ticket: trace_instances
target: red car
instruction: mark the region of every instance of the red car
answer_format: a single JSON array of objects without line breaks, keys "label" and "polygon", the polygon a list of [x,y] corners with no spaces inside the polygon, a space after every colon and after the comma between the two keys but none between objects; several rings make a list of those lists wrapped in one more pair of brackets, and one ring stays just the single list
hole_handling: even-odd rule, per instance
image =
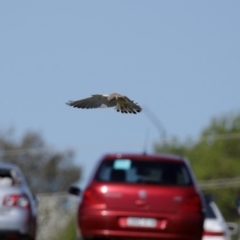
[{"label": "red car", "polygon": [[[83,239],[128,239],[189,240],[200,240],[202,236],[204,218],[203,203],[203,199],[201,194],[197,187],[191,168],[187,160],[181,157],[170,155],[125,154],[111,154],[103,157],[98,165],[96,170],[89,184],[84,192],[78,209],[77,218],[78,227]],[[76,187],[70,187],[69,192],[76,195],[80,194],[80,189]]]}]

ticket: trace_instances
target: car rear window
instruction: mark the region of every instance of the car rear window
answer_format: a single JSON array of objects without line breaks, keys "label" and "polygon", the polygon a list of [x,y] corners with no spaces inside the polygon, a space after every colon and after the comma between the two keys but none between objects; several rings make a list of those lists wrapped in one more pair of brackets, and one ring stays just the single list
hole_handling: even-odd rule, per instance
[{"label": "car rear window", "polygon": [[8,186],[17,185],[19,183],[16,172],[14,170],[10,169],[0,169],[0,187],[4,187]]},{"label": "car rear window", "polygon": [[187,168],[184,163],[180,162],[173,162],[161,161],[163,162],[155,161],[149,161],[126,159],[116,159],[112,160],[103,161],[99,167],[97,172],[95,176],[95,180],[106,182],[112,182],[142,184],[155,184],[164,185],[183,186],[187,186],[192,185],[191,178]]},{"label": "car rear window", "polygon": [[206,216],[208,218],[214,219],[217,218],[216,215],[213,210],[211,206],[211,202],[207,202],[206,205],[205,217]]}]

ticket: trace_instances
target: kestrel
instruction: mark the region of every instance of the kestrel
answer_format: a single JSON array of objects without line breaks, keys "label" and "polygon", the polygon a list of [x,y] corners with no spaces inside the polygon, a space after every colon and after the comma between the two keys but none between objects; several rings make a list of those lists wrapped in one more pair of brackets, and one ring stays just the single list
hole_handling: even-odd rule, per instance
[{"label": "kestrel", "polygon": [[131,113],[135,114],[141,112],[142,108],[136,103],[135,103],[127,97],[119,94],[117,93],[113,93],[108,95],[99,94],[95,94],[88,98],[87,98],[80,100],[74,101],[70,101],[66,104],[73,107],[86,109],[95,108],[100,108],[115,107],[115,108],[117,112],[126,113]]}]

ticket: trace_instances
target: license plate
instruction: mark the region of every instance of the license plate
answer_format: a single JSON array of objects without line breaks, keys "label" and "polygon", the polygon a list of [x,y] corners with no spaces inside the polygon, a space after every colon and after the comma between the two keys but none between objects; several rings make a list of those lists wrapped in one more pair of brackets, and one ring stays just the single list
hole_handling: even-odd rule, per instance
[{"label": "license plate", "polygon": [[157,226],[157,222],[156,219],[152,218],[140,218],[134,217],[131,217],[127,218],[127,226],[132,227],[138,227],[155,228]]}]

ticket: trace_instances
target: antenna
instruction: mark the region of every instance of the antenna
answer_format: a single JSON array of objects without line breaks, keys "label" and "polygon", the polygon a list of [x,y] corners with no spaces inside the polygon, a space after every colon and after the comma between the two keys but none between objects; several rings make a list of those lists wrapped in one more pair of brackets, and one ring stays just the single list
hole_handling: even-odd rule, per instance
[{"label": "antenna", "polygon": [[158,130],[159,131],[159,135],[160,139],[165,139],[166,133],[165,129],[163,125],[159,119],[157,117],[150,109],[149,107],[145,106],[143,108],[143,113],[145,113],[145,115],[155,126]]},{"label": "antenna", "polygon": [[146,131],[145,136],[145,140],[143,148],[144,148],[143,154],[146,155],[147,153],[147,148],[149,137],[149,128],[147,128]]}]

